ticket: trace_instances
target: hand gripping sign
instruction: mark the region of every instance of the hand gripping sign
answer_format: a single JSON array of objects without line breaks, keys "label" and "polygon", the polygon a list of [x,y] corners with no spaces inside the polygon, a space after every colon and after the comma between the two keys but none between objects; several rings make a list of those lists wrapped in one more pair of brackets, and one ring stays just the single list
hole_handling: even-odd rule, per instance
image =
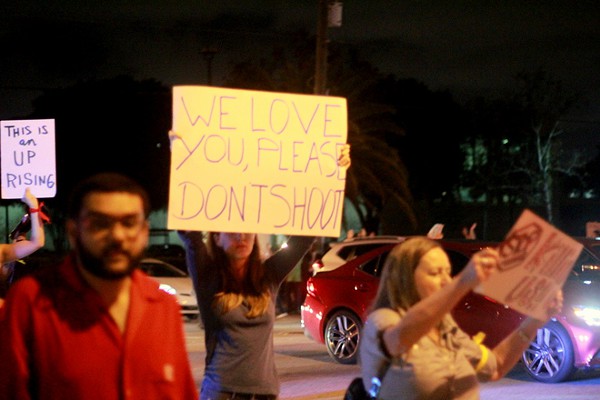
[{"label": "hand gripping sign", "polygon": [[475,291],[492,298],[522,313],[546,321],[546,305],[550,299],[562,287],[582,249],[583,245],[571,238],[530,211],[525,209],[504,240],[499,246],[500,259],[499,272],[479,286]]},{"label": "hand gripping sign", "polygon": [[174,86],[173,91],[173,125],[171,133],[171,165],[168,220],[168,229],[292,234],[339,237],[344,202],[345,169],[339,166],[337,160],[347,138],[347,117],[346,100],[338,97],[241,90],[198,86]]}]

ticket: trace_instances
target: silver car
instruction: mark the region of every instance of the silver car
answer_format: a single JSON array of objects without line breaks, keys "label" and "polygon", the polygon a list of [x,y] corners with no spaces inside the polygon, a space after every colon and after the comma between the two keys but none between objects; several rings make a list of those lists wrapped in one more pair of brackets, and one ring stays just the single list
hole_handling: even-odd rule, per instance
[{"label": "silver car", "polygon": [[141,262],[140,269],[158,281],[161,289],[172,295],[176,296],[177,301],[181,306],[181,312],[183,316],[193,319],[197,318],[199,314],[198,305],[191,278],[188,274],[175,266],[159,259],[153,258],[144,258]]}]

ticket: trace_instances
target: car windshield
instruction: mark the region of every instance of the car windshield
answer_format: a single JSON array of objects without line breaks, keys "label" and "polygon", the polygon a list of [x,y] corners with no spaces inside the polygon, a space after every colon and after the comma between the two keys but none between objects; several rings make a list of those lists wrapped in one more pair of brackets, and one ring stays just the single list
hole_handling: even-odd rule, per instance
[{"label": "car windshield", "polygon": [[572,272],[569,277],[570,280],[595,281],[600,281],[600,259],[597,254],[593,252],[585,246],[573,267]]},{"label": "car windshield", "polygon": [[150,276],[159,277],[186,277],[187,275],[182,271],[178,269],[167,264],[153,262],[149,262],[143,261],[140,268]]}]

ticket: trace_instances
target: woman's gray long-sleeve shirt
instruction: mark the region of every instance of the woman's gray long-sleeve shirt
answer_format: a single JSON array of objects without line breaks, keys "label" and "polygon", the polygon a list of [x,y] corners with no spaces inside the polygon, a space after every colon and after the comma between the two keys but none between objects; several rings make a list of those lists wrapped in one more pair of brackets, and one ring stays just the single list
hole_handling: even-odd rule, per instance
[{"label": "woman's gray long-sleeve shirt", "polygon": [[314,241],[315,237],[299,236],[290,237],[286,248],[275,253],[264,261],[266,276],[271,293],[271,303],[266,313],[256,318],[249,318],[244,315],[248,310],[245,303],[222,315],[214,311],[211,306],[214,299],[214,295],[222,290],[220,274],[215,271],[202,238],[202,231],[178,232],[186,250],[186,262],[195,286],[201,316],[205,331],[206,356],[201,398],[207,398],[220,391],[230,392],[279,395],[280,385],[274,361],[273,332],[276,299],[280,285],[289,273],[308,250]]}]

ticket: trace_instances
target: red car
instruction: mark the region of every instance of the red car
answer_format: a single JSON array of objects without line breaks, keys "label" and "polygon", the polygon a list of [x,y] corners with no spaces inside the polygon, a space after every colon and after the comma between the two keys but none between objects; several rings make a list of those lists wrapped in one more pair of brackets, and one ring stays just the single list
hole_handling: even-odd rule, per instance
[{"label": "red car", "polygon": [[[523,354],[522,359],[529,374],[538,381],[551,383],[566,380],[577,370],[600,366],[600,257],[594,248],[599,242],[587,239],[579,239],[585,246],[569,278],[563,287],[564,305],[562,314],[538,331],[537,337]],[[368,308],[377,291],[381,269],[388,253],[396,244],[383,244],[348,261],[336,269],[317,273],[308,280],[306,297],[301,309],[301,317],[305,335],[320,343],[324,343],[329,354],[335,361],[344,364],[356,364],[362,325],[368,312]],[[453,311],[454,317],[463,330],[472,335],[482,331],[486,334],[484,343],[490,347],[494,346],[518,326],[524,317],[520,313],[489,298],[471,292],[460,301]],[[453,266],[453,274],[459,272],[466,264],[471,255],[483,247],[496,246],[498,243],[469,240],[451,240],[441,239],[441,243],[448,254]]]}]

